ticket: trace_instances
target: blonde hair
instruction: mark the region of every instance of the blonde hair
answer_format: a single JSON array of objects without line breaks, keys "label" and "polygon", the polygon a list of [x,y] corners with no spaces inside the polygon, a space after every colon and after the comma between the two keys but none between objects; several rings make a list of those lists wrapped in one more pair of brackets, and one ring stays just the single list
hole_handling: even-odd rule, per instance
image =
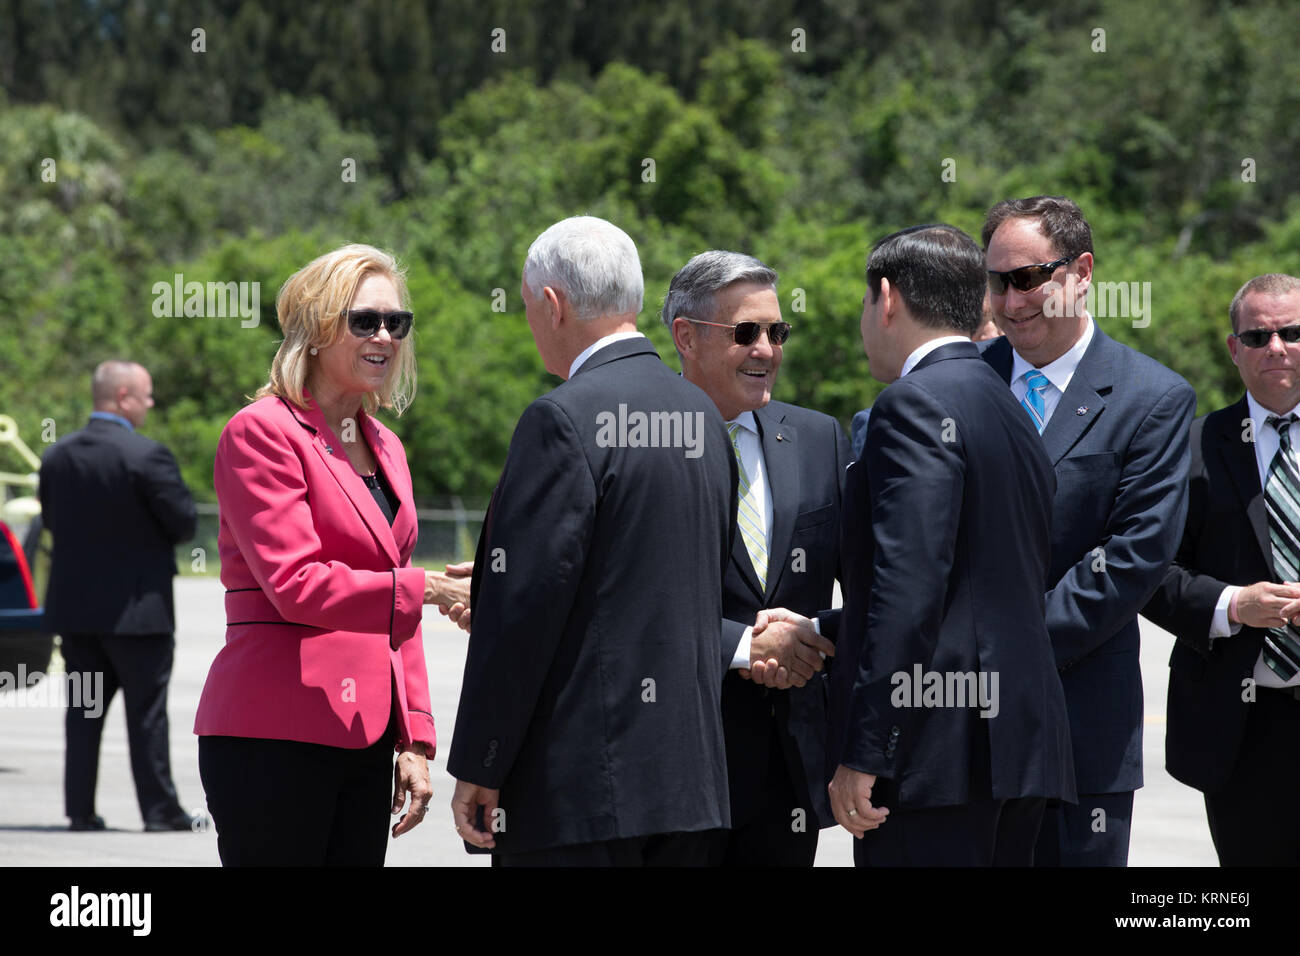
[{"label": "blonde hair", "polygon": [[[402,308],[410,309],[404,270],[392,255],[368,245],[348,244],[315,259],[290,277],[279,290],[276,301],[277,316],[284,338],[272,362],[269,379],[252,397],[259,398],[271,395],[281,397],[305,409],[304,390],[311,367],[310,348],[333,345],[349,334],[344,316],[362,280],[371,275],[384,275],[394,283]],[[399,417],[410,404],[416,389],[416,365],[412,331],[396,351],[396,362],[381,388],[363,397],[364,410],[372,414],[380,407],[393,409]]]}]

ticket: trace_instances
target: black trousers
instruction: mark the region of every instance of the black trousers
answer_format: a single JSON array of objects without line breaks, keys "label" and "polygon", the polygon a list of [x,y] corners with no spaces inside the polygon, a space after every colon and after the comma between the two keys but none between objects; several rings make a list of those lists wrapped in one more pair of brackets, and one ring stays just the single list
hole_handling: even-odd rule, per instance
[{"label": "black trousers", "polygon": [[493,855],[493,865],[504,867],[667,867],[708,866],[719,830],[678,832],[563,846],[521,853],[498,853]]},{"label": "black trousers", "polygon": [[1045,805],[1042,798],[1020,798],[1008,800],[983,799],[957,806],[909,810],[893,809],[883,825],[854,841],[854,862],[858,867],[919,866],[963,867],[1028,866],[1033,863],[1033,851]]},{"label": "black trousers", "polygon": [[1221,866],[1300,866],[1300,818],[1293,808],[1300,788],[1300,701],[1289,691],[1259,687],[1256,701],[1250,705],[1243,741],[1229,781],[1222,791],[1205,797],[1208,821]]},{"label": "black trousers", "polygon": [[1079,794],[1077,804],[1056,804],[1049,806],[1045,814],[1035,853],[1034,865],[1048,867],[1123,867],[1127,865],[1134,791],[1099,794]]},{"label": "black trousers", "polygon": [[[80,702],[70,697],[65,720],[65,814],[75,818],[94,816],[101,737],[109,704],[120,687],[124,695],[130,762],[141,814],[146,822],[165,822],[181,812],[170,768],[167,693],[173,663],[174,637],[171,633],[150,635],[111,635],[67,634],[62,637],[62,651],[68,674],[82,674]],[[86,692],[94,685],[91,675],[102,675],[102,693],[97,701],[88,701]]]},{"label": "black trousers", "polygon": [[382,866],[386,853],[392,796],[397,725],[395,715],[377,742],[363,749],[348,749],[295,741],[221,736],[199,737],[199,767],[210,813],[218,835],[218,850],[223,866]]},{"label": "black trousers", "polygon": [[712,865],[734,867],[777,866],[792,867],[810,867],[814,865],[818,840],[818,824],[805,800],[799,798],[777,730],[773,724],[767,765],[768,771],[757,815],[736,825],[733,806],[733,829],[719,831],[710,860]]}]

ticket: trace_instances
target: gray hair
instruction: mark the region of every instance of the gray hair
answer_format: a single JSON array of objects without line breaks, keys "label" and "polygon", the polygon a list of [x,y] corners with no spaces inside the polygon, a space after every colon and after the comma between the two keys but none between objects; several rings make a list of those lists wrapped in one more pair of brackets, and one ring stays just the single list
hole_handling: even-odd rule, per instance
[{"label": "gray hair", "polygon": [[1240,314],[1242,302],[1246,296],[1253,293],[1262,295],[1281,296],[1300,288],[1300,278],[1280,273],[1271,273],[1254,277],[1245,283],[1237,292],[1231,302],[1229,310],[1231,323],[1234,333],[1239,331]]},{"label": "gray hair", "polygon": [[664,324],[671,329],[675,317],[684,317],[706,321],[716,321],[717,313],[716,294],[736,282],[751,282],[775,288],[778,280],[778,273],[753,256],[724,250],[710,250],[694,256],[677,273],[671,281],[661,313]]},{"label": "gray hair", "polygon": [[549,286],[562,291],[581,319],[593,319],[608,315],[640,312],[643,300],[644,286],[639,258],[635,244],[625,232],[606,220],[587,215],[563,220],[546,229],[530,246],[523,269],[523,280],[534,297],[540,297],[543,288]]}]

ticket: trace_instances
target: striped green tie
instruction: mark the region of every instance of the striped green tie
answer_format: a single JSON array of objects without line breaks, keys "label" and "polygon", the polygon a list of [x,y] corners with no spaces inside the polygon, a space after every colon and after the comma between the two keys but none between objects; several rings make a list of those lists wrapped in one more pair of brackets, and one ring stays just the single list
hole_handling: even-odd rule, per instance
[{"label": "striped green tie", "polygon": [[747,474],[738,443],[739,423],[732,422],[727,425],[738,466],[738,526],[761,587],[765,589],[768,564],[765,524],[762,519],[761,504]]},{"label": "striped green tie", "polygon": [[[1292,415],[1285,418],[1270,415],[1265,422],[1278,430],[1279,448],[1269,465],[1264,497],[1269,520],[1270,537],[1276,575],[1281,582],[1295,582],[1300,579],[1300,477],[1291,447],[1289,430],[1296,418]],[[1285,626],[1267,631],[1262,655],[1265,664],[1286,682],[1300,672],[1300,633],[1288,622]]]}]

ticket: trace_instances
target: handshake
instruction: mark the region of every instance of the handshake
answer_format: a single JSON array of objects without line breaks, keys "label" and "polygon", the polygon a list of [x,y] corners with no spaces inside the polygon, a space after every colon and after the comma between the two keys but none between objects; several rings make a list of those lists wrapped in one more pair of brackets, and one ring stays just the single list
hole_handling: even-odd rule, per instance
[{"label": "handshake", "polygon": [[783,608],[760,610],[751,632],[750,667],[739,671],[741,677],[770,688],[781,689],[804,686],[813,675],[824,669],[824,658],[834,656],[835,646],[816,631],[812,620]]},{"label": "handshake", "polygon": [[470,596],[473,561],[457,564],[447,564],[445,572],[425,570],[425,587],[423,604],[436,604],[440,612],[465,631],[470,631]]}]

